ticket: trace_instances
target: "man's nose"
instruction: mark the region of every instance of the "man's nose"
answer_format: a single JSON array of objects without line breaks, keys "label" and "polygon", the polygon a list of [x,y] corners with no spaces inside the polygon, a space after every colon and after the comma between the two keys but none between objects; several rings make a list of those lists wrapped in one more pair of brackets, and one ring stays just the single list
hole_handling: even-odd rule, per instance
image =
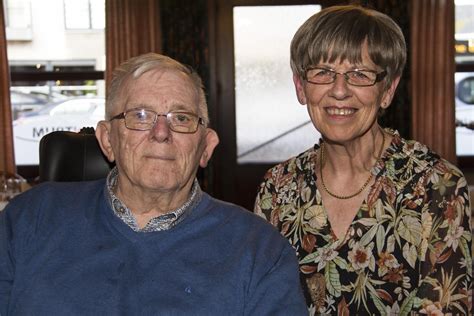
[{"label": "man's nose", "polygon": [[171,136],[171,129],[169,128],[169,124],[166,115],[158,115],[155,123],[153,127],[150,132],[151,137],[155,139],[159,142],[168,141]]}]

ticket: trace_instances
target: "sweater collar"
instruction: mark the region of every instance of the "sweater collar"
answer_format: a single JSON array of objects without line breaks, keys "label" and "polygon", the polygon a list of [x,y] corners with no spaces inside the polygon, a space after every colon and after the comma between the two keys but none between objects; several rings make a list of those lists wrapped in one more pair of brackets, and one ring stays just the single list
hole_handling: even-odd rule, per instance
[{"label": "sweater collar", "polygon": [[133,230],[137,232],[151,232],[167,230],[175,226],[188,216],[194,207],[199,204],[202,197],[202,191],[196,178],[195,179],[188,199],[182,206],[170,212],[153,218],[148,222],[146,226],[140,229],[131,211],[114,193],[117,184],[118,176],[118,170],[115,166],[110,172],[107,178],[106,185],[106,193],[108,201],[115,215],[123,221],[128,226]]}]

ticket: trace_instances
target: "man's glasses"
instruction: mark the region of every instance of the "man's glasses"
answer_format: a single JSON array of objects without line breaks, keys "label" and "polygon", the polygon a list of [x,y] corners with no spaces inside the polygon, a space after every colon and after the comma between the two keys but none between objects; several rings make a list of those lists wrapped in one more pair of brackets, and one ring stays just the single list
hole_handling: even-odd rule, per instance
[{"label": "man's glasses", "polygon": [[350,85],[363,87],[366,86],[371,86],[375,85],[379,81],[383,80],[387,73],[388,72],[384,71],[378,73],[374,71],[368,70],[358,70],[348,71],[343,73],[336,72],[330,69],[315,67],[316,68],[311,68],[306,71],[306,76],[305,80],[310,83],[317,84],[330,84],[335,81],[338,74],[344,76],[345,81]]},{"label": "man's glasses", "polygon": [[175,111],[164,114],[159,114],[151,110],[140,108],[133,109],[130,109],[111,118],[110,121],[117,119],[124,119],[125,125],[128,129],[142,131],[151,130],[154,126],[159,116],[165,116],[169,127],[173,131],[179,133],[196,133],[199,124],[204,125],[204,120],[193,113],[182,111]]}]

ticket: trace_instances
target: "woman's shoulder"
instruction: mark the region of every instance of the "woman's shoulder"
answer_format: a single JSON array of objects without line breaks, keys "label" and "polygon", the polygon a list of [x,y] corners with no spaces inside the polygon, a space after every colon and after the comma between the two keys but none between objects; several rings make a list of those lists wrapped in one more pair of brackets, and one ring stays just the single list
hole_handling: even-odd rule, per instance
[{"label": "woman's shoulder", "polygon": [[393,137],[392,142],[388,150],[389,154],[384,166],[390,169],[398,170],[396,173],[404,172],[412,174],[417,174],[421,176],[444,175],[448,175],[452,180],[456,178],[463,180],[464,176],[461,170],[452,163],[442,157],[428,146],[416,140],[403,138],[395,131],[391,130]]},{"label": "woman's shoulder", "polygon": [[392,144],[389,149],[391,155],[391,159],[397,161],[409,161],[411,166],[412,165],[419,170],[424,169],[430,169],[442,167],[442,169],[447,169],[455,171],[457,174],[462,172],[453,164],[441,156],[435,151],[425,144],[417,140],[403,138],[397,131],[388,129],[393,136]]}]

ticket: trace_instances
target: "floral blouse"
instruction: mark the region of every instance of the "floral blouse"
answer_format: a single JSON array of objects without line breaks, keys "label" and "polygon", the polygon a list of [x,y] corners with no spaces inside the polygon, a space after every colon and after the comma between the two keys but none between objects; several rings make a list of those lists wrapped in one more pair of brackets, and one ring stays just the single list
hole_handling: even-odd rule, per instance
[{"label": "floral blouse", "polygon": [[256,199],[255,212],[264,217],[280,230],[295,248],[299,259],[300,274],[310,314],[367,315],[398,315],[451,313],[455,315],[471,315],[471,283],[472,271],[470,213],[468,186],[462,172],[418,142],[402,139],[396,131],[385,129],[394,136],[390,145],[377,162],[372,171],[375,181],[343,240],[337,239],[332,232],[316,181],[317,168],[316,159],[319,145],[274,167],[267,172]]}]

